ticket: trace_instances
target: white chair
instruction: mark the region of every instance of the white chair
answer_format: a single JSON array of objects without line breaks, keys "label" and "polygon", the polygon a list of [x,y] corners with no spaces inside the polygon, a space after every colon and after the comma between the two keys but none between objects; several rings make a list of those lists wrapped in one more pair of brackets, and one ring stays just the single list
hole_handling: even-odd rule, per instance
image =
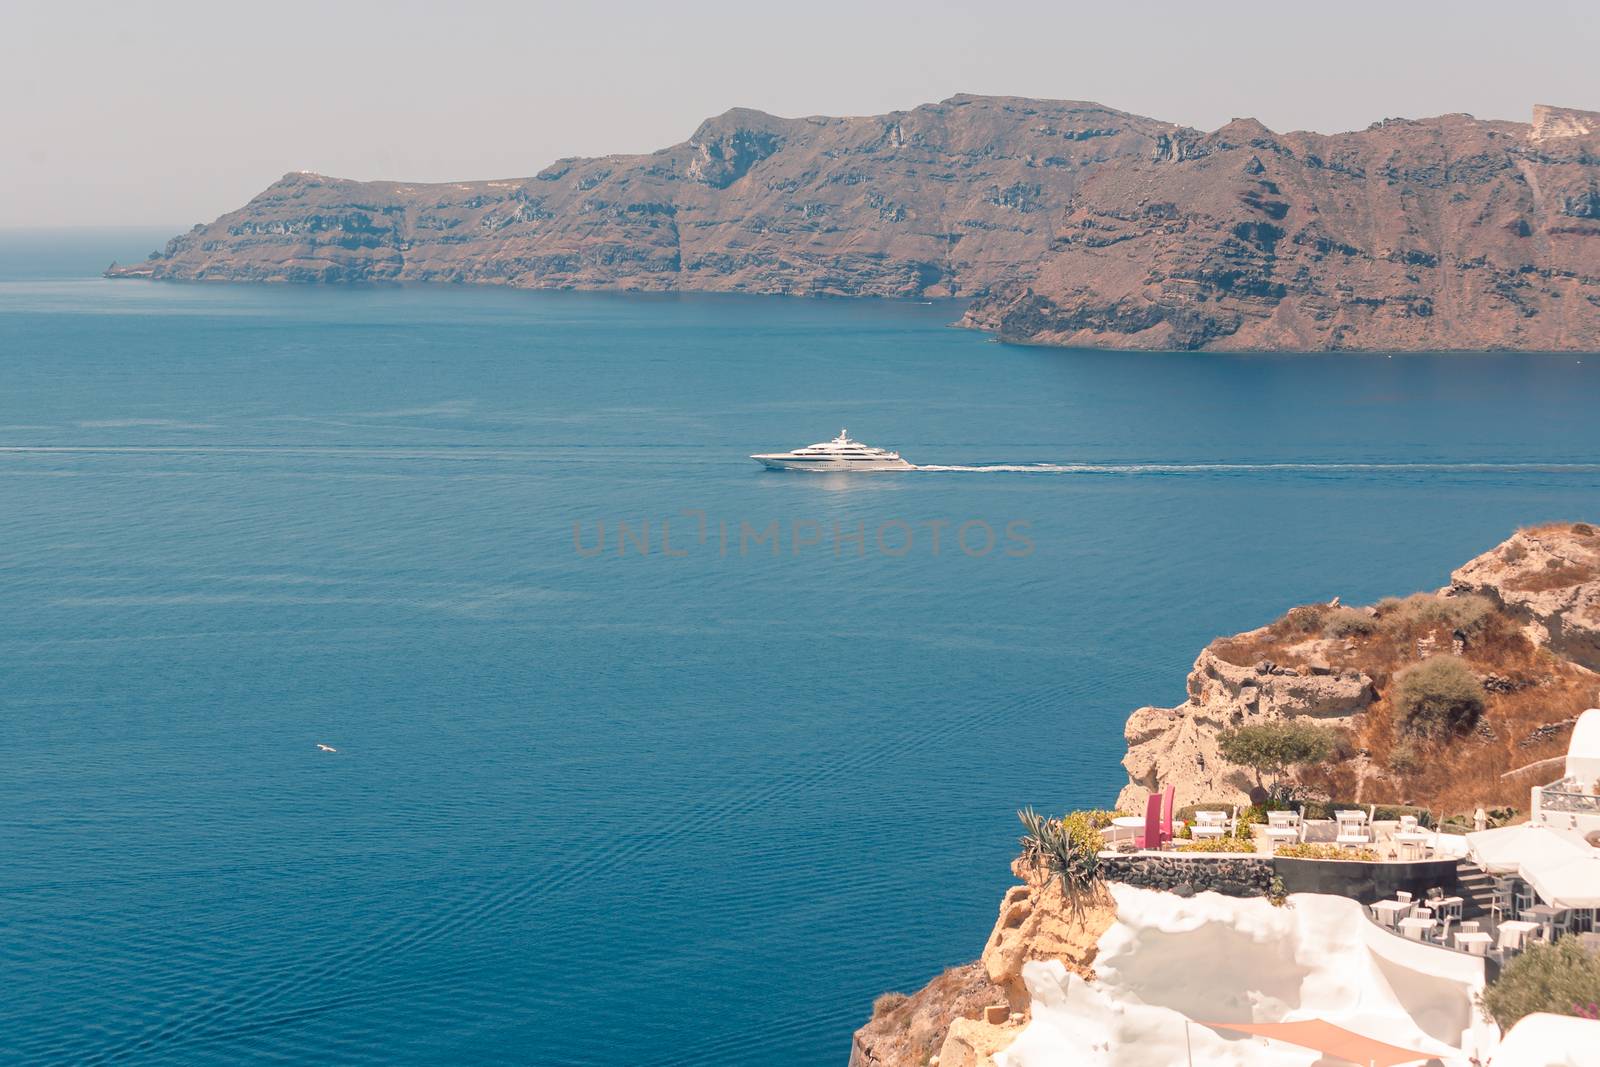
[{"label": "white chair", "polygon": [[1410,902],[1413,898],[1411,893],[1404,891],[1397,891],[1394,898],[1402,902]]}]

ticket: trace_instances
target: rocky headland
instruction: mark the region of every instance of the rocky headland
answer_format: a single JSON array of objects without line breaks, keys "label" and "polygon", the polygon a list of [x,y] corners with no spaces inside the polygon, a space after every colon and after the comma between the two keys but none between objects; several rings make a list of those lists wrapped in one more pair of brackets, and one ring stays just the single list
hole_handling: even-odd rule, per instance
[{"label": "rocky headland", "polygon": [[1539,106],[1528,123],[1478,120],[1466,115],[1387,120],[1351,134],[1277,133],[1249,118],[1206,132],[1087,103],[960,95],[939,103],[874,117],[786,119],[739,108],[707,121],[685,142],[645,155],[561,160],[530,178],[434,184],[352,181],[306,173],[287,174],[240,209],[178,237],[143,263],[111,266],[108,276],[200,281],[489,284],[522,287],[970,299],[963,323],[1020,342],[1141,349],[1594,350],[1600,347],[1600,113]]},{"label": "rocky headland", "polygon": [[[1178,804],[1249,804],[1256,784],[1251,770],[1223,759],[1217,738],[1227,728],[1270,721],[1307,720],[1339,730],[1347,739],[1331,761],[1295,772],[1303,793],[1356,803],[1408,803],[1429,807],[1437,817],[1467,813],[1478,805],[1527,808],[1529,787],[1553,775],[1538,773],[1541,762],[1564,754],[1576,716],[1600,702],[1600,531],[1585,522],[1528,527],[1457,569],[1445,588],[1358,608],[1333,602],[1297,607],[1267,626],[1214,641],[1202,651],[1189,678],[1188,701],[1174,708],[1138,708],[1126,723],[1128,783],[1117,807],[1139,811],[1148,792],[1175,785]],[[991,1067],[993,1054],[1015,1040],[1032,1012],[1021,968],[1032,961],[1060,960],[1066,969],[1092,981],[1098,939],[1116,917],[1115,903],[1103,899],[1074,911],[1057,881],[1047,885],[1020,859],[1011,869],[1021,883],[1006,891],[993,932],[978,961],[950,970],[910,997],[886,995],[853,1040],[851,1067],[921,1067],[937,1054],[940,1067]],[[1444,734],[1414,736],[1396,714],[1395,681],[1408,667],[1441,657],[1460,661],[1481,688],[1476,716]]]}]

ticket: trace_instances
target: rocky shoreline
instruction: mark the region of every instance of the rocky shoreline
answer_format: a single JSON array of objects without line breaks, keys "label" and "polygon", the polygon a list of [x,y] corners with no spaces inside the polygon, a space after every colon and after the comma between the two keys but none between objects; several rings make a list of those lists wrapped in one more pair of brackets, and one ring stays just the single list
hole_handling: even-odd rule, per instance
[{"label": "rocky shoreline", "polygon": [[[1188,700],[1177,708],[1138,708],[1126,724],[1128,781],[1118,807],[1136,809],[1149,791],[1176,785],[1179,803],[1250,803],[1251,777],[1221,757],[1216,735],[1227,726],[1304,717],[1348,731],[1353,745],[1329,766],[1302,772],[1304,788],[1352,801],[1423,800],[1446,816],[1470,804],[1527,799],[1527,779],[1502,775],[1564,751],[1577,713],[1600,700],[1600,529],[1580,521],[1527,528],[1455,570],[1446,588],[1360,609],[1331,604],[1303,606],[1268,626],[1215,641],[1200,653],[1189,679]],[[854,1035],[850,1067],[924,1067],[937,1054],[940,1067],[992,1067],[992,1055],[1014,1040],[1031,1012],[1020,968],[1031,960],[1059,959],[1070,970],[1092,979],[1097,938],[1111,923],[1116,907],[1104,900],[1078,913],[1019,861],[1011,872],[1023,882],[1006,891],[993,932],[978,962],[953,969],[910,997],[893,999]],[[1455,656],[1481,677],[1488,700],[1474,729],[1439,744],[1429,757],[1439,765],[1431,776],[1392,759],[1391,681],[1409,662],[1439,655]],[[1112,863],[1108,880],[1190,894],[1205,888],[1236,896],[1260,895],[1271,887],[1272,861],[1245,856],[1206,871],[1209,881],[1199,887],[1180,856],[1149,863]]]},{"label": "rocky shoreline", "polygon": [[1208,133],[1090,103],[965,95],[880,117],[786,119],[740,108],[708,120],[685,142],[645,155],[561,160],[530,178],[450,183],[359,182],[307,173],[287,174],[240,209],[177,237],[143,263],[111,266],[107,276],[163,280],[325,283],[415,282],[553,288],[720,292],[971,300],[961,324],[1023,343],[1139,349],[1448,351],[1502,349],[1585,352],[1600,349],[1600,113],[1539,106],[1528,123],[1478,120],[1466,115],[1382,122],[1352,134],[1276,133],[1247,118]]}]

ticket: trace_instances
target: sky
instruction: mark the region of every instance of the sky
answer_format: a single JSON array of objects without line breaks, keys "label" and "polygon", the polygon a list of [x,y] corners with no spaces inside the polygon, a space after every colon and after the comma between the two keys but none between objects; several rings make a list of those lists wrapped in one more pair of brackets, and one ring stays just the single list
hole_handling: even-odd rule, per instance
[{"label": "sky", "polygon": [[233,210],[288,170],[420,181],[528,176],[559,157],[647,151],[685,140],[705,117],[742,105],[784,115],[883,113],[968,92],[1086,100],[1207,130],[1248,115],[1277,130],[1349,131],[1381,119],[1457,112],[1524,121],[1536,102],[1600,111],[1600,5],[1593,2],[1277,2],[977,3],[812,0],[808,3],[473,0],[304,2],[0,0],[0,227],[191,225]]}]

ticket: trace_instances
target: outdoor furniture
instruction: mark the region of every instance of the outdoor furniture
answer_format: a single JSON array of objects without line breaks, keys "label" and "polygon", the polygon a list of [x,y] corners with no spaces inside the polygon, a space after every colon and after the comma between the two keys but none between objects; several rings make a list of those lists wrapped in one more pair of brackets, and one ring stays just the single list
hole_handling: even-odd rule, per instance
[{"label": "outdoor furniture", "polygon": [[1367,813],[1360,811],[1337,811],[1335,815],[1336,825],[1336,834],[1335,843],[1341,846],[1352,847],[1365,846],[1371,844],[1372,839],[1367,827]]},{"label": "outdoor furniture", "polygon": [[1427,843],[1431,837],[1430,833],[1414,831],[1403,831],[1392,834],[1392,839],[1399,847],[1401,858],[1426,858]]},{"label": "outdoor furniture", "polygon": [[1158,850],[1163,843],[1161,832],[1161,821],[1162,799],[1161,794],[1151,793],[1147,799],[1143,831],[1136,839],[1136,845],[1139,849]]},{"label": "outdoor furniture", "polygon": [[1200,839],[1220,838],[1227,835],[1229,830],[1228,813],[1221,811],[1196,811],[1194,824],[1190,828],[1191,838]]},{"label": "outdoor furniture", "polygon": [[1143,828],[1145,820],[1140,816],[1120,816],[1112,819],[1107,836],[1110,842],[1114,844],[1121,842],[1133,843]]},{"label": "outdoor furniture", "polygon": [[1455,935],[1455,944],[1458,949],[1462,949],[1474,955],[1485,956],[1493,939],[1489,934],[1475,931],[1468,931],[1464,929]]},{"label": "outdoor furniture", "polygon": [[1509,920],[1499,925],[1499,939],[1497,947],[1503,952],[1510,951],[1519,951],[1523,948],[1528,935],[1540,930],[1539,923],[1517,920]]},{"label": "outdoor furniture", "polygon": [[1409,891],[1396,891],[1396,899],[1405,902],[1412,902],[1413,896]]},{"label": "outdoor furniture", "polygon": [[1267,815],[1268,823],[1264,833],[1273,852],[1280,844],[1303,841],[1304,828],[1300,814],[1294,811],[1268,811]]},{"label": "outdoor furniture", "polygon": [[1520,916],[1523,920],[1538,923],[1543,929],[1542,940],[1554,941],[1557,935],[1569,932],[1569,911],[1546,904],[1539,904],[1521,911]]},{"label": "outdoor furniture", "polygon": [[1480,931],[1481,927],[1481,923],[1475,919],[1471,921],[1463,921],[1460,925],[1460,933],[1475,933]]},{"label": "outdoor furniture", "polygon": [[1415,816],[1404,815],[1399,818],[1400,830],[1406,832],[1414,832],[1417,828],[1418,823]]},{"label": "outdoor furniture", "polygon": [[1432,905],[1437,915],[1441,918],[1446,918],[1459,923],[1462,916],[1463,899],[1455,896],[1441,896],[1432,901]]},{"label": "outdoor furniture", "polygon": [[1396,928],[1398,921],[1409,914],[1413,906],[1409,900],[1381,900],[1371,905],[1371,911],[1375,920],[1381,925],[1391,929]]},{"label": "outdoor furniture", "polygon": [[1435,922],[1430,918],[1424,918],[1417,915],[1413,915],[1400,920],[1398,925],[1403,934],[1410,939],[1420,941],[1428,939],[1436,927]]}]

